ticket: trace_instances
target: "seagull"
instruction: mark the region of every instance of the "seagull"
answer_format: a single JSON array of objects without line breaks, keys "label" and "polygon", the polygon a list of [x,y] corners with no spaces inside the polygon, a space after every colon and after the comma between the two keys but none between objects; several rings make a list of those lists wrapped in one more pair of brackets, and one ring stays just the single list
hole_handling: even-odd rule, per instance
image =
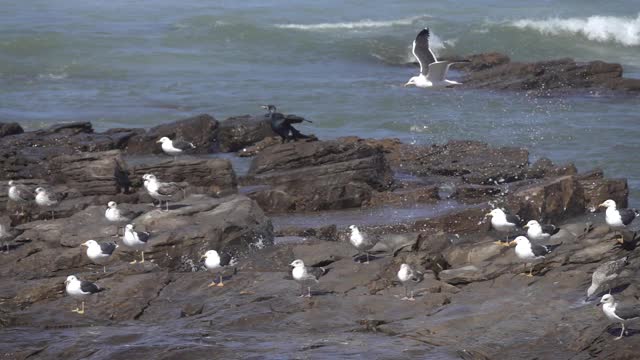
[{"label": "seagull", "polygon": [[106,267],[104,264],[108,262],[115,249],[119,247],[116,243],[110,242],[105,242],[99,243],[94,240],[89,240],[81,244],[81,246],[87,246],[86,254],[94,263],[103,265],[103,270],[106,274]]},{"label": "seagull", "polygon": [[519,216],[505,213],[502,209],[496,208],[484,216],[491,216],[491,224],[494,229],[499,232],[507,232],[506,242],[496,241],[497,244],[505,246],[508,246],[509,242],[509,235],[518,227],[523,223]]},{"label": "seagull", "polygon": [[16,184],[12,179],[8,183],[9,187],[8,191],[8,195],[11,200],[21,205],[21,210],[20,215],[24,215],[24,204],[34,200],[35,196],[27,187],[21,184]]},{"label": "seagull", "polygon": [[[424,276],[421,272],[415,271],[407,264],[403,263],[398,271],[397,276],[403,285],[405,289],[405,296],[401,300],[415,301],[413,287],[418,283],[423,280]],[[412,288],[410,292],[411,296],[407,298],[408,288]]]},{"label": "seagull", "polygon": [[[119,209],[115,201],[111,201],[107,204],[107,208],[105,212],[105,216],[108,221],[116,223],[125,223],[129,221],[133,214],[124,210]],[[116,225],[116,233],[113,237],[119,237],[119,226]]]},{"label": "seagull", "polygon": [[358,250],[358,256],[363,251],[366,255],[366,264],[369,264],[369,251],[376,245],[380,238],[373,238],[369,235],[359,231],[356,225],[352,225],[348,227],[351,231],[350,239],[350,243]]},{"label": "seagull", "polygon": [[613,296],[609,294],[605,294],[601,299],[598,305],[602,304],[604,313],[609,320],[613,322],[619,322],[622,327],[620,336],[614,339],[619,340],[624,336],[625,330],[625,323],[640,318],[640,304],[629,305],[625,304],[621,304],[615,301]]},{"label": "seagull", "polygon": [[[144,263],[144,248],[150,237],[150,232],[143,232],[135,231],[133,224],[127,224],[124,231],[123,242],[126,246],[141,251],[141,259],[140,263]],[[134,259],[130,264],[134,264],[138,261]]]},{"label": "seagull", "polygon": [[220,287],[224,286],[222,274],[225,267],[232,267],[237,265],[237,259],[231,256],[230,254],[221,252],[220,254],[215,250],[208,250],[202,257],[202,259],[205,259],[205,265],[208,270],[218,274],[219,276],[219,281],[216,285],[215,281],[213,281],[207,286],[210,287],[216,286]]},{"label": "seagull", "polygon": [[[543,261],[546,255],[562,244],[553,245],[549,245],[543,246],[544,245],[533,244],[524,236],[518,236],[509,244],[515,243],[516,245],[515,251],[518,258],[524,261],[525,269],[526,271],[526,264],[536,262]],[[532,277],[533,266],[532,264],[529,274],[526,274],[526,276]]]},{"label": "seagull", "polygon": [[268,114],[264,115],[270,119],[270,125],[272,130],[281,137],[282,144],[291,140],[297,141],[297,139],[309,138],[310,137],[301,133],[290,124],[301,123],[304,121],[312,122],[301,117],[289,115],[285,117],[282,113],[278,113],[275,105],[261,105],[262,108],[268,110]]},{"label": "seagull", "polygon": [[[147,174],[142,175],[143,183],[143,185],[145,189],[149,193],[148,187],[149,181],[149,176],[153,174]],[[158,204],[155,204],[155,198],[153,198],[152,201],[152,205],[155,207],[161,207],[161,202],[160,200]]]},{"label": "seagull", "polygon": [[598,266],[592,275],[592,282],[590,286],[587,290],[587,300],[597,291],[600,286],[613,280],[617,278],[624,268],[628,263],[628,257],[624,257],[617,260],[609,261]]},{"label": "seagull", "polygon": [[[438,61],[432,50],[429,47],[429,43],[430,31],[428,27],[420,31],[413,42],[412,52],[420,65],[420,75],[411,77],[404,87],[411,85],[422,88],[435,87],[445,87],[454,85],[458,85],[461,83],[445,79],[450,66],[456,62],[446,61]],[[467,61],[458,61],[461,62],[469,62]]]},{"label": "seagull", "polygon": [[170,210],[169,209],[169,200],[173,199],[179,192],[183,190],[182,186],[176,183],[172,182],[162,182],[158,181],[155,175],[151,174],[147,174],[145,180],[146,188],[150,196],[160,201],[166,201],[166,211]]},{"label": "seagull", "polygon": [[[326,274],[327,270],[321,267],[306,267],[303,261],[298,258],[289,265],[293,267],[292,271],[292,275],[295,280],[300,283],[301,287],[301,295],[298,297],[311,297],[311,293],[310,290],[311,284],[318,283],[320,277]],[[308,290],[307,295],[305,295],[303,289],[306,284]]]},{"label": "seagull", "polygon": [[[48,191],[44,187],[39,187],[35,189],[35,195],[36,193],[35,200],[36,204],[41,207],[50,208],[58,204],[59,200],[59,195]],[[54,219],[54,212],[55,211],[51,210],[52,219]]]},{"label": "seagull", "polygon": [[560,229],[554,225],[550,224],[541,224],[535,220],[531,220],[523,227],[527,229],[527,237],[532,241],[542,242],[550,239],[550,237],[558,233]]},{"label": "seagull", "polygon": [[[80,281],[75,275],[71,275],[67,277],[65,282],[66,288],[66,293],[73,297],[77,297],[82,298],[88,295],[92,294],[97,293],[104,290],[95,284],[91,282],[87,281]],[[71,311],[80,314],[84,314],[85,308],[85,303],[83,299],[81,309],[77,307],[76,309]]]},{"label": "seagull", "polygon": [[176,156],[181,154],[191,149],[195,149],[197,147],[192,143],[181,140],[172,140],[167,137],[162,137],[156,142],[162,144],[161,147],[165,153],[174,157],[174,160],[176,160]]},{"label": "seagull", "polygon": [[[626,228],[636,217],[640,215],[637,209],[617,209],[616,204],[614,200],[609,199],[600,204],[599,203],[599,207],[606,207],[605,218],[606,222],[610,227],[612,229],[617,232],[622,229]],[[618,241],[623,242],[624,237]]]},{"label": "seagull", "polygon": [[8,241],[14,238],[14,233],[13,235],[9,229],[9,231],[6,229],[4,224],[0,223],[0,238],[3,242],[4,247],[6,250],[6,252],[8,252],[10,248],[9,242]]}]

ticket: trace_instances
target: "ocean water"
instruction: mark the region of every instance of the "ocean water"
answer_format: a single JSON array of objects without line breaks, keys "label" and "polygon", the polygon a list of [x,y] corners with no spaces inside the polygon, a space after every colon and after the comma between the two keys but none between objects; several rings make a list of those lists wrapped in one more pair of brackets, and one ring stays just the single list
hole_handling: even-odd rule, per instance
[{"label": "ocean water", "polygon": [[261,112],[259,104],[274,103],[284,112],[300,114],[315,121],[301,128],[324,139],[351,134],[366,137],[397,137],[409,143],[440,143],[452,139],[477,139],[497,144],[527,147],[532,150],[532,159],[544,155],[559,163],[574,161],[581,171],[601,166],[608,176],[629,178],[633,205],[640,206],[640,167],[636,166],[640,145],[640,97],[592,93],[568,97],[532,97],[525,94],[476,90],[429,90],[401,87],[417,70],[405,64],[412,60],[410,45],[418,30],[428,25],[432,29],[434,49],[438,55],[461,55],[493,51],[505,52],[515,60],[528,61],[568,57],[586,61],[599,59],[623,64],[626,76],[640,78],[640,4],[631,0],[604,3],[594,0],[544,1],[528,4],[502,0],[424,2],[415,0],[390,3],[386,1],[242,1],[166,0],[112,1],[44,0],[14,1],[0,0],[0,121],[18,121],[29,130],[62,121],[91,120],[98,131],[113,127],[145,127],[206,111],[221,120],[232,115]]}]

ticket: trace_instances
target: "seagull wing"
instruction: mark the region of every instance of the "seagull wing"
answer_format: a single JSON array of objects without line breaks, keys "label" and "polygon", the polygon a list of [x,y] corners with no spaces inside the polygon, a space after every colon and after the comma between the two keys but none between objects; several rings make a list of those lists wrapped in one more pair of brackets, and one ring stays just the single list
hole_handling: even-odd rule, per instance
[{"label": "seagull wing", "polygon": [[536,244],[531,244],[531,249],[533,253],[536,257],[544,256],[550,252],[551,251],[548,247]]},{"label": "seagull wing", "polygon": [[196,148],[194,144],[186,141],[180,140],[173,140],[172,143],[173,147],[174,147],[181,150],[185,150],[192,149]]},{"label": "seagull wing", "polygon": [[92,293],[90,294],[96,293],[101,291],[101,289],[95,284],[91,282],[87,281],[81,281],[80,288],[82,292],[87,293]]},{"label": "seagull wing", "polygon": [[231,254],[227,253],[220,253],[220,265],[223,266],[235,266],[237,263],[237,259],[232,256]]},{"label": "seagull wing", "polygon": [[99,244],[101,249],[101,252],[104,254],[112,255],[115,250],[117,246],[115,243],[112,243],[104,242]]},{"label": "seagull wing", "polygon": [[515,226],[520,226],[522,225],[522,221],[520,217],[516,215],[508,214],[505,215],[507,222],[517,225]]},{"label": "seagull wing", "polygon": [[[414,41],[412,48],[412,52],[415,57],[418,61],[420,65],[420,70],[421,74],[424,74],[428,67],[431,63],[438,62],[435,56],[429,47],[429,42],[430,32],[427,27],[419,32]],[[429,68],[429,72],[431,71]]]},{"label": "seagull wing", "polygon": [[559,230],[559,228],[554,225],[550,224],[542,224],[541,226],[542,232],[548,234],[552,235],[556,234]]},{"label": "seagull wing", "polygon": [[637,210],[633,209],[618,209],[622,221],[624,225],[627,225],[631,223],[638,215],[638,214]]},{"label": "seagull wing", "polygon": [[171,196],[181,190],[181,186],[176,183],[160,183],[158,186],[157,193],[164,196]]},{"label": "seagull wing", "polygon": [[438,61],[440,62],[435,62],[428,65],[427,80],[433,83],[436,82],[440,82],[444,81],[449,67],[451,63],[447,61]]},{"label": "seagull wing", "polygon": [[640,304],[629,305],[625,304],[617,304],[615,310],[615,314],[619,317],[625,320],[635,319],[636,318],[640,318]]},{"label": "seagull wing", "polygon": [[137,237],[138,235],[138,240],[145,243],[149,240],[150,236],[150,233],[148,232],[140,232],[136,231]]},{"label": "seagull wing", "polygon": [[326,270],[324,268],[320,267],[308,267],[306,268],[307,274],[308,274],[312,276],[315,280],[315,281],[319,281],[317,280],[326,273]]},{"label": "seagull wing", "polygon": [[26,186],[20,185],[16,185],[16,190],[18,197],[24,201],[31,201],[35,199],[35,196],[33,192],[29,190]]}]

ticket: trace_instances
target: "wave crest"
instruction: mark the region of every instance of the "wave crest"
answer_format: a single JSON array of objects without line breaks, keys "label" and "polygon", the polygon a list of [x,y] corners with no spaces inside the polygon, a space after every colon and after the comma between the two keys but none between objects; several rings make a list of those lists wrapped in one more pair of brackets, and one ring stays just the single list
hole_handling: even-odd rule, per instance
[{"label": "wave crest", "polygon": [[276,24],[275,26],[279,28],[311,31],[326,30],[349,29],[356,29],[379,28],[407,25],[411,25],[416,21],[426,18],[425,14],[420,16],[416,16],[394,20],[384,21],[376,21],[368,19],[352,22],[327,23],[309,24]]},{"label": "wave crest", "polygon": [[543,20],[538,20],[524,19],[512,22],[511,25],[521,29],[533,29],[545,34],[558,35],[563,33],[576,34],[580,34],[593,41],[602,42],[614,41],[625,46],[635,46],[640,45],[640,13],[636,18],[632,18],[611,16],[602,16],[598,15],[585,18],[550,18]]}]

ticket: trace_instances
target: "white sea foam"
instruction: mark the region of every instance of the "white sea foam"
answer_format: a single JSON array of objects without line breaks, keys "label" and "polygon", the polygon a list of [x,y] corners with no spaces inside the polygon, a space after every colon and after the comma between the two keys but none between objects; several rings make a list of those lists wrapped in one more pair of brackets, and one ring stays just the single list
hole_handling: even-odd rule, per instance
[{"label": "white sea foam", "polygon": [[380,28],[402,25],[411,25],[418,20],[424,19],[427,15],[423,15],[419,16],[416,16],[394,20],[382,21],[376,21],[368,19],[352,22],[327,23],[309,24],[278,24],[274,26],[279,28],[312,31],[325,30],[348,29],[357,29]]},{"label": "white sea foam", "polygon": [[524,19],[512,22],[511,25],[521,29],[533,29],[545,34],[557,35],[562,34],[580,34],[593,41],[602,42],[607,42],[612,41],[627,46],[636,46],[640,45],[640,14],[635,18],[626,17],[604,16],[597,15],[584,18],[550,18],[543,20],[538,20]]}]

